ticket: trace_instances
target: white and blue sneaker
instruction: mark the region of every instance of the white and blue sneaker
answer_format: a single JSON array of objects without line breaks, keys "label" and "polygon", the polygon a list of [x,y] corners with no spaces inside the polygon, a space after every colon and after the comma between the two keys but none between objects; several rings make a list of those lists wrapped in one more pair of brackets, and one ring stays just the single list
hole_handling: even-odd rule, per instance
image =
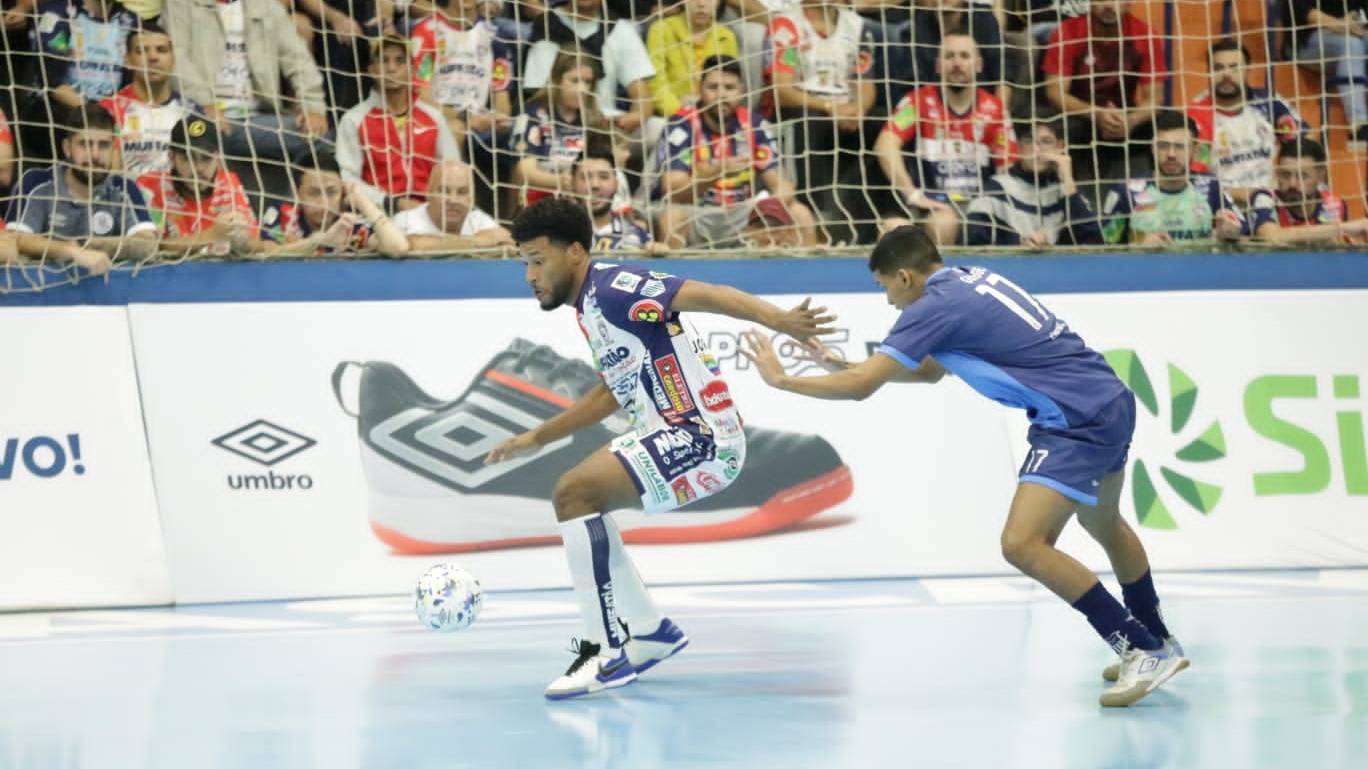
[{"label": "white and blue sneaker", "polygon": [[1151,651],[1130,647],[1123,653],[1117,682],[1102,692],[1099,702],[1103,707],[1128,707],[1149,694],[1186,666],[1186,659],[1168,646]]},{"label": "white and blue sneaker", "polygon": [[648,635],[635,635],[628,632],[628,640],[624,645],[628,658],[638,674],[644,673],[655,665],[679,652],[688,645],[689,639],[678,626],[668,618],[663,618],[657,628]]},{"label": "white and blue sneaker", "polygon": [[571,650],[578,655],[564,675],[552,682],[545,690],[546,699],[557,700],[588,695],[607,689],[623,686],[636,680],[637,674],[626,653],[622,648],[603,650],[599,644],[582,640],[573,640]]},{"label": "white and blue sneaker", "polygon": [[[1176,672],[1180,672],[1188,667],[1189,661],[1185,656],[1183,648],[1175,636],[1169,636],[1163,639],[1163,649],[1173,653],[1182,659],[1181,663]],[[1103,680],[1110,682],[1116,682],[1119,677],[1122,662],[1118,661],[1107,666],[1102,673]]]}]

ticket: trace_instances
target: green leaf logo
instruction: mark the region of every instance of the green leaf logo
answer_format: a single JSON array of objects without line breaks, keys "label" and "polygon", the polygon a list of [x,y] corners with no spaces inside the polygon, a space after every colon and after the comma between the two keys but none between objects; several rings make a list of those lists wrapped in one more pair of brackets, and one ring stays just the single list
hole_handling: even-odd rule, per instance
[{"label": "green leaf logo", "polygon": [[[1220,486],[1204,482],[1168,465],[1175,463],[1204,463],[1224,458],[1227,454],[1224,435],[1219,421],[1212,421],[1205,429],[1176,451],[1168,463],[1159,465],[1159,473],[1173,493],[1194,510],[1205,515],[1210,514],[1220,501],[1222,490]],[[1163,500],[1145,461],[1137,457],[1132,462],[1132,496],[1138,522],[1148,528],[1172,530],[1179,526]],[[1160,418],[1161,406],[1152,381],[1138,354],[1132,348],[1106,351],[1104,357],[1120,378],[1134,393],[1138,402],[1152,417]],[[1183,370],[1170,363],[1167,367],[1168,391],[1168,430],[1180,442],[1197,407],[1199,387]]]}]

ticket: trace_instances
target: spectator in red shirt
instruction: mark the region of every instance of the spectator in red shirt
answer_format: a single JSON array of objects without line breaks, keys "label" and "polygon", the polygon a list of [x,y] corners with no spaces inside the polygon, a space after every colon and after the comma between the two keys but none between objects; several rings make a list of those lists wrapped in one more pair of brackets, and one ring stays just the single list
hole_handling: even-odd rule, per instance
[{"label": "spectator in red shirt", "polygon": [[1161,45],[1144,22],[1125,9],[1125,0],[1093,0],[1087,15],[1064,20],[1053,34],[1041,68],[1046,76],[1045,96],[1070,119],[1070,143],[1075,165],[1081,176],[1117,182],[1140,174],[1127,167],[1128,143],[1143,153],[1149,152],[1149,143],[1140,141],[1152,135],[1151,119],[1159,103],[1159,83],[1165,76]]},{"label": "spectator in red shirt", "polygon": [[393,213],[423,205],[432,168],[441,161],[460,159],[458,146],[450,127],[439,110],[418,100],[407,41],[398,36],[386,36],[373,44],[369,73],[375,85],[367,99],[344,114],[338,124],[336,156],[344,180],[358,183],[369,198]]},{"label": "spectator in red shirt", "polygon": [[216,256],[247,255],[260,249],[258,226],[237,175],[223,167],[218,128],[212,120],[191,116],[177,124],[172,130],[170,138],[171,173],[156,171],[139,178],[160,237],[162,250],[184,253],[203,253]]}]

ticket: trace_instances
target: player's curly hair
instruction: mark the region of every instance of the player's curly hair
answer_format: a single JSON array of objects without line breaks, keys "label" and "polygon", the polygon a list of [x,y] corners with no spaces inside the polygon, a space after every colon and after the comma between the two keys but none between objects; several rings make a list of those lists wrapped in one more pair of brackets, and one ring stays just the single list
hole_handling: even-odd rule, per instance
[{"label": "player's curly hair", "polygon": [[903,225],[886,232],[879,240],[870,255],[868,265],[871,272],[890,274],[900,269],[909,269],[923,273],[932,273],[942,265],[942,260],[935,243],[921,225]]},{"label": "player's curly hair", "polygon": [[544,236],[552,243],[565,248],[577,242],[587,253],[591,250],[593,238],[593,224],[588,212],[580,203],[564,198],[543,198],[521,211],[512,222],[511,234],[515,242],[521,244]]}]

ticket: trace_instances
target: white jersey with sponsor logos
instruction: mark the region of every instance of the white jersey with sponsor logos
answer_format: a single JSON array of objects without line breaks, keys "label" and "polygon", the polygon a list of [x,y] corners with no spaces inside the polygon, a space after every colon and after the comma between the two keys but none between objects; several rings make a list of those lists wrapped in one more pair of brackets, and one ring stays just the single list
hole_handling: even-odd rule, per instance
[{"label": "white jersey with sponsor logos", "polygon": [[602,379],[627,414],[635,430],[642,435],[667,426],[692,423],[711,431],[719,441],[728,441],[741,437],[741,423],[727,386],[706,343],[670,306],[684,280],[672,275],[619,264],[597,262],[592,265],[576,303],[578,319]]}]

